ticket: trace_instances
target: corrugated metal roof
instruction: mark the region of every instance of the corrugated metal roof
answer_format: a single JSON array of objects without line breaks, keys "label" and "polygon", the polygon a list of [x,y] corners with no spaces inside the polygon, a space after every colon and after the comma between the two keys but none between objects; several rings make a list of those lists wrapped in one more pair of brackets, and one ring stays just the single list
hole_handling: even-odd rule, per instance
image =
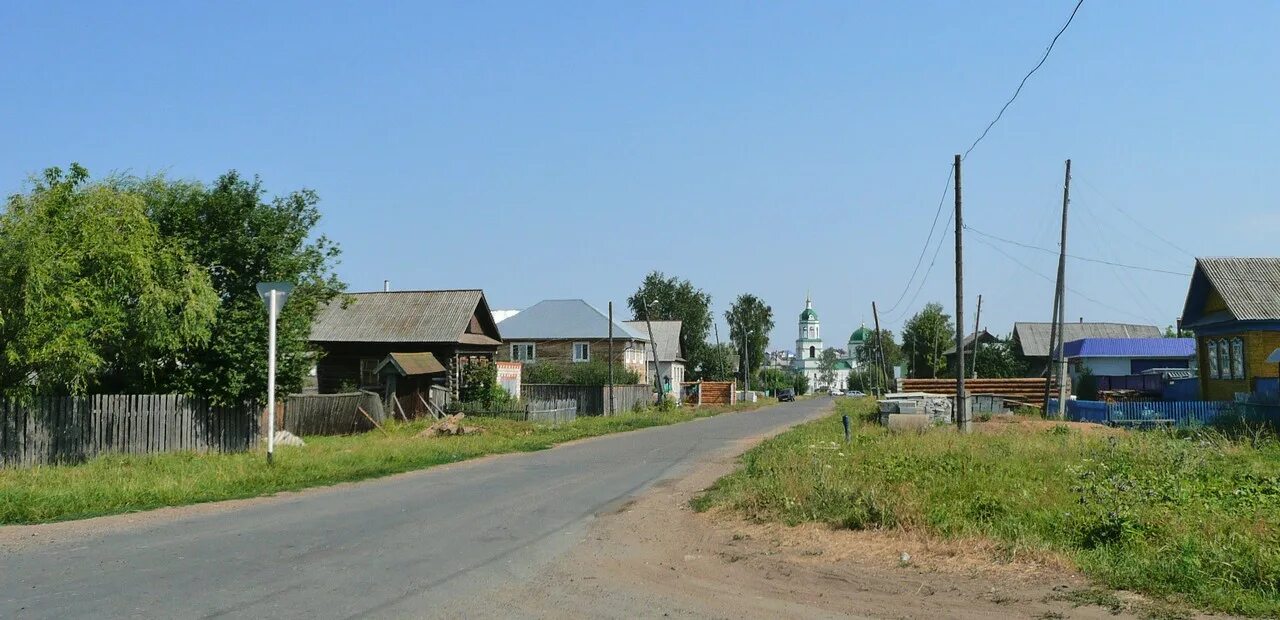
[{"label": "corrugated metal roof", "polygon": [[1191,358],[1195,353],[1195,339],[1189,338],[1088,338],[1067,342],[1064,346],[1064,352],[1068,358],[1083,357],[1166,358]]},{"label": "corrugated metal roof", "polygon": [[[660,362],[683,361],[680,338],[682,326],[682,321],[656,321],[652,321],[653,337],[656,342],[657,356]],[[636,332],[648,335],[646,321],[625,321],[624,325]]]},{"label": "corrugated metal roof", "polygon": [[310,338],[314,342],[429,342],[450,343],[459,342],[484,295],[481,290],[443,290],[439,291],[407,291],[356,293],[346,295],[351,300],[345,307],[342,295],[322,306],[313,323]]},{"label": "corrugated metal roof", "polygon": [[[989,333],[987,330],[983,329],[976,335],[981,338],[981,343],[986,344],[998,341],[999,338]],[[972,351],[972,344],[976,334],[970,333],[963,338],[963,345],[966,351]],[[956,348],[953,343],[943,354],[949,356],[955,354]]]},{"label": "corrugated metal roof", "polygon": [[1280,319],[1280,258],[1270,257],[1211,257],[1197,259],[1197,271],[1201,271],[1209,280],[1220,295],[1236,320],[1269,320]]},{"label": "corrugated metal roof", "polygon": [[[545,300],[503,321],[500,326],[504,340],[605,339],[609,336],[609,322],[606,314],[580,299],[565,300]],[[614,338],[648,341],[647,337],[614,320]]]},{"label": "corrugated metal roof", "polygon": [[[1153,325],[1145,325],[1114,323],[1084,322],[1067,322],[1064,326],[1064,342],[1089,338],[1159,338],[1162,334],[1161,330]],[[1052,322],[1019,322],[1014,324],[1014,337],[1019,342],[1022,355],[1026,357],[1049,357]]]}]

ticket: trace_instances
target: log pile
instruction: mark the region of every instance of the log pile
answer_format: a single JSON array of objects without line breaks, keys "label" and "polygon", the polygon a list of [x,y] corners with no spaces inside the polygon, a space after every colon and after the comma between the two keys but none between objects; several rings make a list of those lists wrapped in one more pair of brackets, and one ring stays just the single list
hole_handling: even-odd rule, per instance
[{"label": "log pile", "polygon": [[475,435],[483,432],[482,428],[462,425],[461,421],[466,415],[462,413],[446,416],[417,434],[418,438],[429,438],[441,436]]},{"label": "log pile", "polygon": [[[1046,378],[1003,378],[1001,379],[965,379],[966,392],[971,395],[994,395],[1026,405],[1040,406],[1043,400]],[[950,396],[955,395],[955,379],[943,379],[902,379],[900,387],[901,392],[919,392]],[[1056,383],[1051,386],[1051,397],[1056,398],[1058,390]]]}]

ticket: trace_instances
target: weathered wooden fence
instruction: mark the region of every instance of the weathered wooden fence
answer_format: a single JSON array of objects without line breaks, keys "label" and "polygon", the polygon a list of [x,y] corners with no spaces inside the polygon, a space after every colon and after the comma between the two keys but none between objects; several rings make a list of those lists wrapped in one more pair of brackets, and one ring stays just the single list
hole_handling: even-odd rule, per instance
[{"label": "weathered wooden fence", "polygon": [[[539,401],[576,400],[578,406],[576,414],[584,416],[602,415],[606,413],[609,394],[609,386],[593,386],[550,384],[522,384],[522,395],[526,400]],[[650,403],[655,395],[651,385],[615,385],[614,390],[615,413],[629,412],[640,406]]]},{"label": "weathered wooden fence", "polygon": [[214,407],[207,400],[179,395],[97,395],[77,397],[41,397],[25,403],[0,400],[0,466],[16,467],[61,463],[76,463],[95,456],[112,453],[146,454],[187,450],[233,452],[249,450],[258,443],[258,407],[251,403],[233,407]]},{"label": "weathered wooden fence", "polygon": [[370,418],[381,424],[386,418],[380,396],[370,391],[338,394],[306,394],[290,395],[286,400],[281,428],[295,435],[341,435],[368,431],[376,428]]},{"label": "weathered wooden fence", "polygon": [[578,403],[571,399],[545,401],[517,401],[498,407],[492,406],[486,406],[482,403],[460,403],[464,414],[481,417],[498,417],[522,421],[532,421],[558,423],[577,419]]}]

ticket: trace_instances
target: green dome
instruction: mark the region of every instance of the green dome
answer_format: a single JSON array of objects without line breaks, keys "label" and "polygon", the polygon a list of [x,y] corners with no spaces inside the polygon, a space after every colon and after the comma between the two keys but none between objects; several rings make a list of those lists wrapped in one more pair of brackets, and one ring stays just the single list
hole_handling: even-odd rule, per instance
[{"label": "green dome", "polygon": [[873,334],[872,330],[868,329],[864,326],[854,331],[851,335],[848,342],[852,344],[857,343],[866,343]]},{"label": "green dome", "polygon": [[818,321],[818,316],[814,310],[810,308],[806,308],[800,315],[800,321]]}]

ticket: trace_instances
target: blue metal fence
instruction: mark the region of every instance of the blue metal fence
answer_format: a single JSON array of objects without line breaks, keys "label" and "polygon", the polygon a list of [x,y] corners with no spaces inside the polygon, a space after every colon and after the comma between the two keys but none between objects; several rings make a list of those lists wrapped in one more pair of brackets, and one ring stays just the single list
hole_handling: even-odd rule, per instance
[{"label": "blue metal fence", "polygon": [[[1224,401],[1151,401],[1105,402],[1076,400],[1067,402],[1067,420],[1113,425],[1168,425],[1181,426],[1210,424],[1223,414],[1237,414],[1250,421],[1280,423],[1280,405],[1255,404]],[[1056,415],[1058,404],[1056,399],[1050,400],[1049,414]]]}]

